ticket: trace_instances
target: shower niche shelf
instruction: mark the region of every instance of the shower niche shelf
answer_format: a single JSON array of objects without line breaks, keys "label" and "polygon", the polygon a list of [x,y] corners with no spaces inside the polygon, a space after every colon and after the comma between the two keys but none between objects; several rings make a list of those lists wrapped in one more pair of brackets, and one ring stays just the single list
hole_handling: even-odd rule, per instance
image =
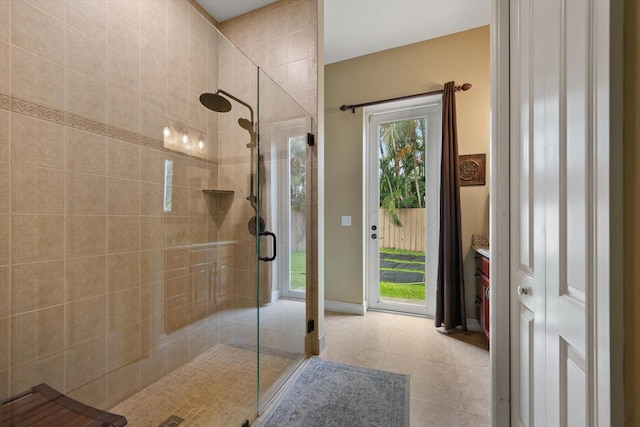
[{"label": "shower niche shelf", "polygon": [[203,189],[202,192],[206,194],[219,195],[230,195],[234,194],[234,190],[218,189]]}]

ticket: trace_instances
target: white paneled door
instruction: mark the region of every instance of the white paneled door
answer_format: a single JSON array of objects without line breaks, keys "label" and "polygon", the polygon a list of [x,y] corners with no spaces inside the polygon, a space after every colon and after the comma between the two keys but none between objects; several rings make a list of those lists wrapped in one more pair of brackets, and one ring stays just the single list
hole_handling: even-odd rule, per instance
[{"label": "white paneled door", "polygon": [[[610,425],[610,389],[609,306],[600,297],[607,298],[610,287],[609,263],[609,226],[610,126],[610,78],[609,74],[610,0],[521,0],[511,3],[510,55],[511,129],[511,304],[512,389],[511,412],[512,425],[534,427]],[[595,322],[599,316],[605,323]]]}]

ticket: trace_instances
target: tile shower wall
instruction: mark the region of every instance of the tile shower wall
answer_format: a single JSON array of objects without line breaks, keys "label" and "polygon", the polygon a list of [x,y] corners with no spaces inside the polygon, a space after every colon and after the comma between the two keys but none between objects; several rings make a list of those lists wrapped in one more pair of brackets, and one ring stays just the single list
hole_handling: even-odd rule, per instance
[{"label": "tile shower wall", "polygon": [[[219,23],[220,31],[262,69],[313,117],[312,132],[317,134],[317,115],[318,86],[317,82],[318,36],[318,3],[314,0],[280,0],[262,8],[223,22]],[[306,217],[307,231],[307,318],[318,319],[317,307],[318,271],[318,206],[317,201],[318,187],[317,146],[307,149],[307,177],[308,177]],[[318,354],[319,348],[316,339],[307,350]],[[278,283],[273,282],[272,291],[278,291]]]},{"label": "tile shower wall", "polygon": [[[0,399],[42,382],[98,408],[108,408],[219,342],[216,314],[224,295],[233,293],[232,273],[221,271],[221,265],[232,264],[233,250],[219,241],[233,239],[233,226],[228,217],[231,202],[220,196],[205,196],[200,189],[218,186],[217,117],[199,105],[198,95],[218,85],[218,37],[212,26],[184,0],[0,0]],[[209,155],[207,161],[163,149],[163,130],[168,118],[204,133]],[[172,202],[169,212],[164,209],[165,161],[173,165]],[[209,286],[213,279],[219,286],[214,294]]]},{"label": "tile shower wall", "polygon": [[317,123],[317,62],[318,6],[316,0],[281,0],[259,9],[220,23],[219,27],[222,33],[227,37],[295,99],[300,105],[312,115]]}]

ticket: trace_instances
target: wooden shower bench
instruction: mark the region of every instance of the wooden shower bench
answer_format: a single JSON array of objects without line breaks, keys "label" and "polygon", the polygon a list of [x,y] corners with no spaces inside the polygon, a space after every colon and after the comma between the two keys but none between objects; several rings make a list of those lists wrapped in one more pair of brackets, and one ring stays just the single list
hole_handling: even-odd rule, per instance
[{"label": "wooden shower bench", "polygon": [[81,403],[62,394],[43,383],[15,396],[3,401],[0,411],[0,426],[26,426],[102,427],[119,427],[124,426],[128,423],[125,417],[96,409]]}]

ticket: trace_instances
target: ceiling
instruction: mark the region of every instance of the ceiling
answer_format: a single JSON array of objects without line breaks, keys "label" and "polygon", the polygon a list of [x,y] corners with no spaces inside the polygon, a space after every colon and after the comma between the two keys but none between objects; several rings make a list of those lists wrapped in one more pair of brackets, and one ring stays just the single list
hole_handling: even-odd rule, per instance
[{"label": "ceiling", "polygon": [[265,6],[279,0],[196,0],[205,10],[219,22],[225,21]]},{"label": "ceiling", "polygon": [[[490,0],[324,0],[325,64],[332,63],[368,54],[486,25],[490,22]],[[219,23],[271,3],[277,0],[197,0]]]}]

